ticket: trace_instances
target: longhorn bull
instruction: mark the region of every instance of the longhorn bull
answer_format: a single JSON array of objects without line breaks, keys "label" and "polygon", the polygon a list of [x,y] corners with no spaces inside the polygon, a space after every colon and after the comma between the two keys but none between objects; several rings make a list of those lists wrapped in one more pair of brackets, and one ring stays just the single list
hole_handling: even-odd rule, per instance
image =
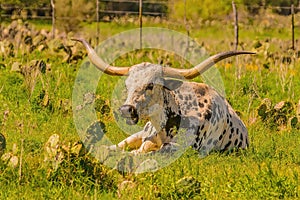
[{"label": "longhorn bull", "polygon": [[174,130],[183,129],[186,131],[186,138],[192,146],[202,154],[208,154],[211,150],[223,151],[235,148],[246,148],[249,144],[247,129],[242,121],[223,96],[211,87],[203,83],[199,83],[183,81],[182,78],[189,79],[193,79],[204,72],[216,63],[226,58],[242,54],[254,54],[253,52],[243,51],[231,51],[217,54],[208,58],[196,66],[190,69],[177,69],[149,63],[143,63],[135,65],[131,67],[120,67],[112,66],[104,62],[84,39],[73,39],[82,43],[87,50],[89,59],[98,69],[107,74],[115,76],[128,76],[125,82],[128,95],[126,101],[119,109],[122,117],[126,118],[126,122],[131,125],[136,124],[141,117],[149,118],[149,122],[144,126],[143,130],[130,136],[115,146],[123,149],[128,148],[132,149],[136,153],[144,153],[159,150],[168,145],[176,141]]}]

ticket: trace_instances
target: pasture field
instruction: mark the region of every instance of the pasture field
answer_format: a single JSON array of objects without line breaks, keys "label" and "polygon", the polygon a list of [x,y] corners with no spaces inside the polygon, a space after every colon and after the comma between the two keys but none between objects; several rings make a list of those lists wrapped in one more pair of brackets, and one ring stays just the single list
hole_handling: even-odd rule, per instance
[{"label": "pasture field", "polygon": [[[64,40],[56,39],[46,39],[47,48],[29,50],[25,44],[13,50],[14,55],[0,54],[0,131],[6,138],[7,148],[0,162],[0,199],[208,199],[300,199],[300,123],[297,115],[300,109],[300,52],[290,50],[290,34],[287,29],[255,26],[254,28],[241,29],[242,48],[257,52],[256,56],[242,56],[220,62],[216,66],[223,80],[227,99],[235,110],[239,113],[249,131],[250,146],[247,150],[230,153],[213,153],[202,159],[194,150],[189,149],[178,159],[168,166],[157,171],[138,174],[123,173],[100,164],[91,156],[83,152],[73,120],[72,103],[72,95],[75,78],[82,63],[82,52],[85,52],[80,45],[70,41],[72,34]],[[113,116],[111,94],[120,78],[103,75],[98,85],[95,104],[98,119],[104,124],[107,134],[115,143],[127,137],[117,125]],[[233,33],[232,24],[217,24],[191,28],[190,35],[211,54],[232,49]],[[123,55],[115,61],[115,65],[128,66],[146,61],[165,64],[167,60],[173,67],[184,66],[190,68],[190,64],[175,55],[157,50],[140,50]],[[101,23],[101,41],[117,33],[138,27],[138,24],[117,21],[109,23]],[[58,159],[59,155],[47,161],[47,141],[53,133],[59,136],[58,149],[64,156]],[[144,26],[166,27],[185,33],[184,26],[147,21]],[[81,34],[88,38],[94,38],[95,24],[86,24]],[[29,25],[41,29],[51,29],[50,25],[34,24],[34,22]],[[73,54],[69,58],[64,48],[70,44]],[[284,101],[283,108],[277,103]],[[193,81],[202,81],[200,76]],[[300,35],[299,30],[296,30],[296,35]]]}]

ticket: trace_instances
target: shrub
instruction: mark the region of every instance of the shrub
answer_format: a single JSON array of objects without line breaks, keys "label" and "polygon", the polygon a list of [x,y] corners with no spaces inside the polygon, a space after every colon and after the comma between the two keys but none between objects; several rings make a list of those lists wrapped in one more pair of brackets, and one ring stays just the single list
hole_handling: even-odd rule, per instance
[{"label": "shrub", "polygon": [[58,28],[62,30],[67,32],[74,31],[78,30],[81,26],[80,27],[80,22],[86,21],[90,22],[94,17],[95,13],[95,7],[94,2],[93,2],[86,0],[68,0],[64,1],[59,1],[55,2],[55,5]]},{"label": "shrub", "polygon": [[[232,0],[220,0],[216,1],[208,0],[204,0],[200,1],[196,0],[186,0],[186,16],[187,18],[192,20],[196,20],[200,18],[204,20],[215,19],[216,19],[221,16],[229,14],[232,10]],[[178,19],[182,20],[184,18],[185,12],[185,1],[179,0],[174,0],[172,4],[174,4],[169,6],[171,8],[170,11],[169,16],[174,19]],[[240,3],[241,0],[236,0],[235,3]]]}]

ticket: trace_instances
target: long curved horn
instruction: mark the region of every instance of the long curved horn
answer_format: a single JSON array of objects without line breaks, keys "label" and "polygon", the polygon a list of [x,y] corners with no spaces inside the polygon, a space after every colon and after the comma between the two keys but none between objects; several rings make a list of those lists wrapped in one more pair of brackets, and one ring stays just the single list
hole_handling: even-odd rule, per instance
[{"label": "long curved horn", "polygon": [[227,51],[229,52],[225,52],[214,55],[208,58],[196,66],[190,69],[178,69],[167,67],[164,68],[164,74],[165,76],[174,77],[180,77],[178,76],[184,77],[188,79],[190,79],[194,78],[199,75],[203,73],[215,64],[220,61],[224,59],[229,57],[238,55],[243,54],[255,54],[254,52],[244,51]]},{"label": "long curved horn", "polygon": [[72,38],[72,40],[80,42],[84,45],[88,53],[88,57],[90,60],[97,68],[105,73],[110,75],[123,76],[127,74],[130,68],[128,67],[118,67],[112,66],[106,63],[98,56],[94,50],[88,43],[86,40],[79,38]]}]

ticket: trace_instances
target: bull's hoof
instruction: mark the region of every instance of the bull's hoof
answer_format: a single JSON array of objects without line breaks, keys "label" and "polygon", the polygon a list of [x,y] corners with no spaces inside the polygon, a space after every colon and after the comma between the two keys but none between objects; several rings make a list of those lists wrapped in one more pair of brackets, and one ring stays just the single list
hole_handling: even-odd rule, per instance
[{"label": "bull's hoof", "polygon": [[173,153],[179,150],[180,149],[180,145],[176,143],[172,142],[168,143],[165,143],[158,152],[163,153]]},{"label": "bull's hoof", "polygon": [[131,154],[136,155],[142,154],[146,152],[143,152],[138,149],[135,149],[135,150],[130,151]]},{"label": "bull's hoof", "polygon": [[121,148],[117,147],[117,145],[111,145],[106,148],[111,151],[115,151],[120,149]]}]

